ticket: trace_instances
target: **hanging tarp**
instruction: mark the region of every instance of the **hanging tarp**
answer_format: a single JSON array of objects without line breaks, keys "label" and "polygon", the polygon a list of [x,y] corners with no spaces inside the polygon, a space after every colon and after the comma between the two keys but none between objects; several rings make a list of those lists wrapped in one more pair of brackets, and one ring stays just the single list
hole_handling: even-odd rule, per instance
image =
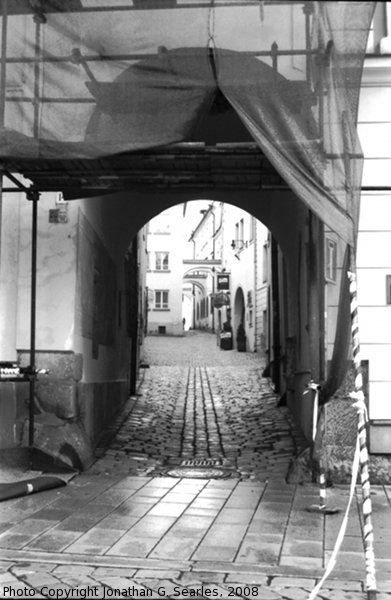
[{"label": "hanging tarp", "polygon": [[358,210],[357,190],[360,183],[360,152],[355,129],[361,70],[374,4],[370,2],[315,2],[239,0],[145,0],[121,2],[114,0],[75,0],[68,2],[45,0],[38,2],[2,0],[2,56],[0,86],[0,158],[92,158],[186,141],[219,90],[223,92],[268,158],[295,192],[316,214],[348,243],[353,242]]}]

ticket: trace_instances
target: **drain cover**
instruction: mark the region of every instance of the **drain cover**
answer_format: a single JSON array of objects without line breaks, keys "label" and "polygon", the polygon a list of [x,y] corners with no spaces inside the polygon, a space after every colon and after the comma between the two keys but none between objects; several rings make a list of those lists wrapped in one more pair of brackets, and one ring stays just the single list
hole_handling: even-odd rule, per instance
[{"label": "drain cover", "polygon": [[183,478],[203,478],[207,479],[228,478],[231,474],[230,470],[225,469],[221,467],[222,461],[219,459],[204,458],[202,459],[190,459],[183,461],[179,467],[169,470],[166,474],[172,477]]},{"label": "drain cover", "polygon": [[181,466],[174,469],[169,470],[167,473],[168,476],[179,478],[199,478],[210,479],[227,478],[231,476],[231,472],[227,470],[214,467],[201,467]]},{"label": "drain cover", "polygon": [[202,459],[189,459],[182,462],[180,466],[183,467],[183,466],[190,467],[213,467],[221,465],[222,463],[221,459],[204,458]]}]

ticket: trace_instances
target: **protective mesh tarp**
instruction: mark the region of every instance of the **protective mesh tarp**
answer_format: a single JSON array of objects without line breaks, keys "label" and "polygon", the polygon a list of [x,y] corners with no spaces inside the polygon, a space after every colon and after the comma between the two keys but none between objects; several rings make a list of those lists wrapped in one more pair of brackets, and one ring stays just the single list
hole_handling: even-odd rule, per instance
[{"label": "protective mesh tarp", "polygon": [[[0,158],[91,158],[155,147],[188,140],[218,91],[224,94],[265,154],[299,198],[347,244],[354,245],[357,228],[362,157],[356,133],[356,120],[362,65],[375,2],[315,2],[239,0],[72,0],[2,0],[3,24],[0,102]],[[346,356],[346,348],[340,350],[342,359]]]},{"label": "protective mesh tarp", "polygon": [[187,140],[212,101],[218,87],[232,104],[256,141],[290,186],[311,209],[346,241],[352,243],[358,203],[352,195],[360,182],[360,153],[355,128],[362,62],[374,6],[374,2],[260,2],[256,0],[72,0],[63,3],[52,0],[2,0],[3,20],[7,18],[2,41],[0,157],[51,158],[89,158],[154,147]]}]

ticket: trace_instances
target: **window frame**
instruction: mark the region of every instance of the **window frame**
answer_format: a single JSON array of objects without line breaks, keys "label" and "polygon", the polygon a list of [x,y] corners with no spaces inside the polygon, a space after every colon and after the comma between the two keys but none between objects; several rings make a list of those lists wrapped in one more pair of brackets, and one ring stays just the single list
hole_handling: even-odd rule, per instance
[{"label": "window frame", "polygon": [[[169,254],[171,254],[167,251],[155,251],[155,269],[153,270],[161,272],[163,271],[166,272],[170,270],[169,267]],[[164,266],[165,260],[164,256],[166,256],[166,269]]]},{"label": "window frame", "polygon": [[[154,305],[155,309],[160,310],[164,310],[169,308],[169,290],[163,289],[159,289],[154,291]],[[166,303],[164,300],[164,294],[166,294]],[[158,299],[158,294],[160,297],[159,302]]]}]

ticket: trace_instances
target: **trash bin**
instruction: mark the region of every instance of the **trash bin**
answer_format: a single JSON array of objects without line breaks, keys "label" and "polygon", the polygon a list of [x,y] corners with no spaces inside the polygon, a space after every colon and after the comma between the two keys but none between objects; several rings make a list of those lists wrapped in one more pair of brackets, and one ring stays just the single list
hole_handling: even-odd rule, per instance
[{"label": "trash bin", "polygon": [[223,350],[232,350],[233,345],[232,342],[232,333],[230,332],[222,331],[220,335],[220,348]]}]

